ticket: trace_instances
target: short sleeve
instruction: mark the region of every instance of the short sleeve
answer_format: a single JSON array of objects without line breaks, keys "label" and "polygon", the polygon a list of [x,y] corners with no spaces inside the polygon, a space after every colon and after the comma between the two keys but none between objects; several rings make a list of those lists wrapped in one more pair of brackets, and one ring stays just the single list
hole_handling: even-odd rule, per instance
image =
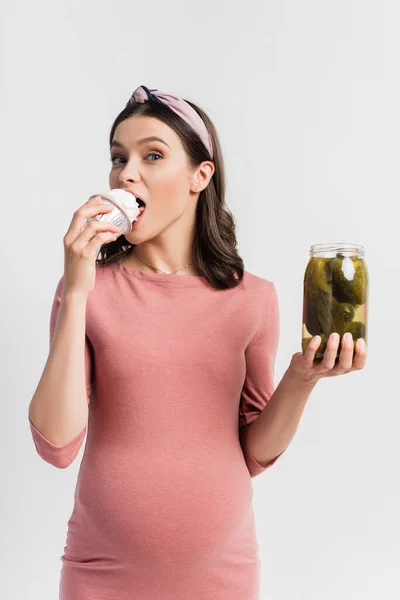
[{"label": "short sleeve", "polygon": [[[86,434],[86,425],[83,429],[75,438],[68,443],[62,446],[56,446],[46,438],[43,435],[36,427],[28,416],[32,436],[38,454],[47,462],[59,468],[65,468],[70,465],[79,452]],[[53,300],[50,318],[50,348],[53,339],[57,323],[58,314],[60,309],[64,278],[63,274],[57,285]],[[88,405],[90,403],[90,399],[92,376],[93,352],[92,346],[86,334],[85,336],[85,351],[84,355],[85,363],[86,389]]]},{"label": "short sleeve", "polygon": [[239,413],[239,437],[245,460],[251,477],[255,477],[273,465],[283,452],[267,464],[261,464],[257,462],[248,450],[247,441],[248,426],[255,421],[268,402],[274,391],[275,364],[278,347],[280,330],[279,303],[276,288],[273,282],[268,282],[268,297],[263,299],[265,305],[262,309],[263,314],[262,325],[258,332],[248,345],[245,352],[246,366],[246,372],[245,379],[241,394]]}]

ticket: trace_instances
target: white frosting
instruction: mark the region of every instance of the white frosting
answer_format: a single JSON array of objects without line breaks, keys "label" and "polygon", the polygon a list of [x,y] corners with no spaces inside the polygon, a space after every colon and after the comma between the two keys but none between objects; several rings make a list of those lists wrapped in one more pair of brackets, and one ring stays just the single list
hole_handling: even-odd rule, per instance
[{"label": "white frosting", "polygon": [[140,213],[138,204],[136,198],[133,194],[117,188],[104,193],[98,194],[111,200],[117,204],[128,216],[131,222],[134,220],[136,220]]}]

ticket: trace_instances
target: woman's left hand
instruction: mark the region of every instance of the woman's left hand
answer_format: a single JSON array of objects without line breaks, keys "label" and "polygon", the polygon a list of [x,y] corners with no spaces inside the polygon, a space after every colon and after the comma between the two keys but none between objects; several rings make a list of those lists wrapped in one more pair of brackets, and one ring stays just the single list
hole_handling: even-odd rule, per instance
[{"label": "woman's left hand", "polygon": [[356,352],[353,360],[354,345],[354,341],[351,334],[345,334],[342,338],[342,346],[337,364],[335,361],[340,340],[339,334],[334,333],[329,337],[322,361],[314,361],[315,354],[320,344],[321,340],[320,336],[314,336],[307,346],[304,354],[300,352],[293,355],[289,369],[299,379],[307,383],[314,383],[322,378],[336,376],[363,369],[365,365],[367,354],[367,347],[363,338],[358,338],[356,346]]}]

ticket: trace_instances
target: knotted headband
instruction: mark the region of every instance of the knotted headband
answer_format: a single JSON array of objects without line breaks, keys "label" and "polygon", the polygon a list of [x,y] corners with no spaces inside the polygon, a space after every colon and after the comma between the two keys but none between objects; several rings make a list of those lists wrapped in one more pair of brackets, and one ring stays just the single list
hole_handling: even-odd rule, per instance
[{"label": "knotted headband", "polygon": [[137,103],[142,103],[150,100],[162,103],[167,105],[177,114],[190,125],[191,128],[197,133],[209,152],[212,159],[213,157],[213,148],[211,138],[203,120],[200,116],[186,101],[175,95],[169,94],[156,89],[149,89],[142,85],[137,88],[132,94],[125,107]]}]

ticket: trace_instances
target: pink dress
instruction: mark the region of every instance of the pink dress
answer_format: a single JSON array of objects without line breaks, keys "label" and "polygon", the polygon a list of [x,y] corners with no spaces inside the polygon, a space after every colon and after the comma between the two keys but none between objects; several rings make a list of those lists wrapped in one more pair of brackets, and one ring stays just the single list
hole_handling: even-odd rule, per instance
[{"label": "pink dress", "polygon": [[[279,311],[274,283],[245,271],[243,283],[232,289],[216,290],[202,277],[175,274],[167,275],[133,270],[120,263],[96,266],[96,283],[88,298],[86,314],[85,361],[89,415],[88,424],[77,437],[62,447],[55,446],[28,420],[37,452],[43,460],[58,468],[67,468],[79,452],[87,432],[61,564],[59,600],[259,600],[260,564],[252,502],[253,492],[251,478],[263,473],[281,454],[268,464],[258,464],[246,448],[247,425],[255,421],[274,391],[274,367],[279,335]],[[50,341],[53,336],[60,304],[63,276],[57,285],[50,320]]]}]

